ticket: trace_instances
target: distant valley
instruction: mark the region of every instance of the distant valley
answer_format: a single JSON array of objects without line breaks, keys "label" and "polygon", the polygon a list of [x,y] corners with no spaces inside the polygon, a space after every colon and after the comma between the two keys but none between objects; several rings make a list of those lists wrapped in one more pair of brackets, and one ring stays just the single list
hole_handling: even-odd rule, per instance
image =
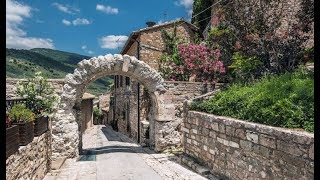
[{"label": "distant valley", "polygon": [[[6,48],[6,77],[17,78],[28,78],[33,77],[34,73],[40,71],[48,78],[64,78],[66,74],[73,72],[77,65],[77,63],[84,59],[88,59],[91,57],[73,53],[50,49],[41,48],[37,48],[29,50],[24,50],[10,49]],[[112,77],[105,77],[97,80],[89,85],[87,92],[97,95],[106,93],[109,89],[113,82]]]}]

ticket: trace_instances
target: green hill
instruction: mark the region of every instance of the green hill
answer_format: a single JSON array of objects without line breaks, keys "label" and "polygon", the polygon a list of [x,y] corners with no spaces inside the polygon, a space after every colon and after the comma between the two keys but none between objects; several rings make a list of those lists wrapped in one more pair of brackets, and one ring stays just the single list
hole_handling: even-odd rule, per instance
[{"label": "green hill", "polygon": [[[64,78],[67,73],[72,73],[76,67],[78,62],[84,59],[88,59],[91,57],[72,53],[50,49],[38,48],[28,50],[6,49],[6,50],[6,77],[17,78],[29,78],[33,76],[35,72],[41,71],[46,77],[51,78]],[[109,77],[101,78],[90,84],[87,91],[96,95],[107,92],[109,88],[112,83],[112,79]]]}]

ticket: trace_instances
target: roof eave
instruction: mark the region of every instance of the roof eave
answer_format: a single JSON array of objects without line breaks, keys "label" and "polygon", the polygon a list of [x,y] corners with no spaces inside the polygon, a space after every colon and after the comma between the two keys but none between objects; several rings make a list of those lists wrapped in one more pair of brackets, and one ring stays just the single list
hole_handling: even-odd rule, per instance
[{"label": "roof eave", "polygon": [[132,41],[132,39],[137,37],[138,36],[134,37],[134,35],[138,35],[139,33],[140,32],[135,32],[135,31],[131,33],[125,44],[120,52],[120,54],[122,54],[123,55],[125,51],[127,51],[131,45],[131,44],[135,43]]}]

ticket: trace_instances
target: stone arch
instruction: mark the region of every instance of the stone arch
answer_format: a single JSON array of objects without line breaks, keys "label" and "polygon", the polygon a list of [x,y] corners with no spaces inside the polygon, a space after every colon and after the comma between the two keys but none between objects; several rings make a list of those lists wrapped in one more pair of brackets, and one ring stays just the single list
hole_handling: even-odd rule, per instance
[{"label": "stone arch", "polygon": [[[166,91],[163,85],[164,80],[158,72],[142,61],[139,60],[132,56],[116,54],[115,55],[107,54],[109,55],[94,57],[88,60],[85,59],[78,63],[78,67],[75,69],[73,74],[66,75],[65,82],[61,96],[60,107],[57,111],[52,119],[52,161],[60,157],[78,157],[81,144],[81,134],[80,130],[81,126],[80,109],[81,98],[89,83],[107,75],[113,74],[127,76],[133,78],[143,84],[148,90],[150,92],[153,109],[153,121],[169,121],[163,101],[163,95]],[[154,139],[156,145],[157,143],[157,136],[159,128],[155,127],[154,132]],[[155,148],[157,151],[157,144]]]}]

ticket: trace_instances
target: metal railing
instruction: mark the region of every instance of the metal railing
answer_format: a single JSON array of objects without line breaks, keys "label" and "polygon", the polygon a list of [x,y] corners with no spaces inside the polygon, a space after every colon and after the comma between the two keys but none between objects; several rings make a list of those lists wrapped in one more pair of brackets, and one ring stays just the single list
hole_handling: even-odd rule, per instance
[{"label": "metal railing", "polygon": [[6,111],[9,111],[12,107],[12,106],[16,104],[21,103],[25,104],[26,103],[26,99],[22,97],[16,97],[12,98],[6,98]]}]

